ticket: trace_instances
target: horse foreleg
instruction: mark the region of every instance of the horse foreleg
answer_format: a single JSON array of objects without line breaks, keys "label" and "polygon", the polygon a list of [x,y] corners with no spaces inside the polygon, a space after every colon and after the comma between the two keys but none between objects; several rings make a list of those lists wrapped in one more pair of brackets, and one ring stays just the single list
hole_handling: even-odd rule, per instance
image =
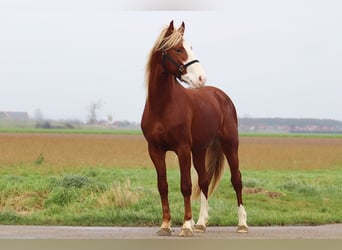
[{"label": "horse foreleg", "polygon": [[155,148],[150,145],[149,146],[149,153],[156,170],[157,174],[158,190],[160,195],[162,206],[162,223],[160,229],[157,233],[157,235],[162,236],[171,236],[171,216],[168,199],[168,185],[167,180],[166,167],[165,158],[166,152]]},{"label": "horse foreleg", "polygon": [[200,199],[201,203],[200,209],[199,218],[197,222],[194,227],[195,228],[195,232],[202,233],[206,231],[206,226],[208,222],[209,215],[208,214],[208,200],[206,196],[201,191],[201,195]]},{"label": "horse foreleg", "polygon": [[192,187],[190,170],[191,166],[191,153],[190,149],[186,148],[182,148],[176,152],[178,156],[181,174],[181,191],[183,195],[184,199],[184,222],[181,231],[180,236],[193,236],[193,225],[194,223],[192,219],[191,198]]},{"label": "horse foreleg", "polygon": [[193,153],[193,160],[194,166],[197,172],[198,178],[198,184],[201,190],[200,199],[201,203],[199,215],[199,218],[197,222],[194,226],[195,232],[197,232],[201,233],[206,231],[206,226],[208,222],[209,215],[208,214],[208,190],[209,182],[207,173],[205,169],[205,160],[206,150],[202,151]]}]

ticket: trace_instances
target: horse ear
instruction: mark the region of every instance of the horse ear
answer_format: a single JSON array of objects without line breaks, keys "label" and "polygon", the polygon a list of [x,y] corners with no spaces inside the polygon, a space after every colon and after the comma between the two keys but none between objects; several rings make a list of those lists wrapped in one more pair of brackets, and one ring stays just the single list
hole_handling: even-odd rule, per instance
[{"label": "horse ear", "polygon": [[172,20],[169,25],[169,26],[165,35],[166,37],[172,34],[174,30],[174,21]]},{"label": "horse ear", "polygon": [[185,25],[184,20],[178,30],[180,32],[184,35],[185,27]]}]

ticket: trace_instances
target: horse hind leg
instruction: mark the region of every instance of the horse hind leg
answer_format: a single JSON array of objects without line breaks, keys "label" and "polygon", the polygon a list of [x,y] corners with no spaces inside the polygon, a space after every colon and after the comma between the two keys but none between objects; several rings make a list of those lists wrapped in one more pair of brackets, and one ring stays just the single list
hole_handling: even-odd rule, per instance
[{"label": "horse hind leg", "polygon": [[237,232],[242,233],[248,232],[247,218],[247,214],[243,205],[242,196],[242,181],[241,174],[239,169],[238,148],[238,141],[236,140],[230,140],[229,143],[222,143],[222,148],[229,164],[231,175],[231,182],[234,188],[236,195],[237,199],[238,211],[238,223]]},{"label": "horse hind leg", "polygon": [[[242,186],[241,175],[240,171],[234,171],[236,170],[232,171],[231,172],[231,181],[235,190],[238,202],[238,223],[237,232],[240,233],[244,233],[248,232],[247,218],[247,214],[243,205],[242,200]],[[235,173],[233,174],[232,172],[233,172]]]}]

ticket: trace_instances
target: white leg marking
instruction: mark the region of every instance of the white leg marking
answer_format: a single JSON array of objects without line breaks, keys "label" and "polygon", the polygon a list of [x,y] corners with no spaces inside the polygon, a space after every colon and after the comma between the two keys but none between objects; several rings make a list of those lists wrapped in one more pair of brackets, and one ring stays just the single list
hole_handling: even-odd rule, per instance
[{"label": "white leg marking", "polygon": [[167,228],[171,230],[171,220],[167,222],[163,221],[161,227],[159,228]]},{"label": "white leg marking", "polygon": [[199,218],[196,224],[197,225],[201,225],[206,226],[208,222],[208,216],[209,218],[208,211],[208,201],[202,191],[201,194],[201,204],[200,209]]},{"label": "white leg marking", "polygon": [[201,205],[200,209],[199,218],[195,226],[194,227],[194,231],[197,233],[202,233],[206,231],[206,226],[208,222],[208,216],[209,218],[208,211],[208,201],[202,191],[201,193]]},{"label": "white leg marking", "polygon": [[238,227],[237,232],[242,233],[244,232],[248,232],[247,219],[247,214],[243,205],[240,205],[238,208]]},{"label": "white leg marking", "polygon": [[186,221],[185,221],[182,227],[182,229],[188,229],[192,230],[193,229],[194,221],[192,220],[188,220]]},{"label": "white leg marking", "polygon": [[190,220],[185,221],[181,229],[180,236],[190,237],[193,236],[193,230],[194,222],[192,219]]}]

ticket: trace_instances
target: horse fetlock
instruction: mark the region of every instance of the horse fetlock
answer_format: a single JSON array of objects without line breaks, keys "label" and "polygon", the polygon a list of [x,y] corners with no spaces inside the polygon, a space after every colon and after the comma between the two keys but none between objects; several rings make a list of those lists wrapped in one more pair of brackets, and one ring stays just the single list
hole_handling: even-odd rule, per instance
[{"label": "horse fetlock", "polygon": [[186,237],[190,237],[193,236],[193,232],[194,222],[191,218],[190,220],[186,220],[183,225],[181,229],[181,231],[179,235],[180,236]]},{"label": "horse fetlock", "polygon": [[171,220],[164,220],[162,223],[161,227],[159,228],[171,228]]}]

